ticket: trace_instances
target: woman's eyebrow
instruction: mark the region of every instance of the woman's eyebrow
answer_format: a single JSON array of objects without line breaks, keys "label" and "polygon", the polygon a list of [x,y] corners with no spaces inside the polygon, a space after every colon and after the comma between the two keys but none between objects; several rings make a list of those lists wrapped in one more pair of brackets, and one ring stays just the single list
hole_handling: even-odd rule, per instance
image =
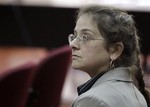
[{"label": "woman's eyebrow", "polygon": [[[89,29],[82,29],[81,32],[90,32],[94,34],[96,33]],[[75,31],[74,29],[74,33],[77,33],[76,29]]]}]

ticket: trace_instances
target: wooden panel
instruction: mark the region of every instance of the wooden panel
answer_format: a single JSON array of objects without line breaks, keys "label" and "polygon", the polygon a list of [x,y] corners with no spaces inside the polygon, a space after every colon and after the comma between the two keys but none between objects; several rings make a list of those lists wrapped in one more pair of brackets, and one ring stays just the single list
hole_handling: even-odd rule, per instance
[{"label": "wooden panel", "polygon": [[0,72],[1,72],[8,69],[18,66],[27,62],[33,61],[31,62],[37,63],[41,60],[40,59],[44,57],[47,51],[45,50],[47,49],[41,48],[31,48],[15,47],[1,47],[0,50]]}]

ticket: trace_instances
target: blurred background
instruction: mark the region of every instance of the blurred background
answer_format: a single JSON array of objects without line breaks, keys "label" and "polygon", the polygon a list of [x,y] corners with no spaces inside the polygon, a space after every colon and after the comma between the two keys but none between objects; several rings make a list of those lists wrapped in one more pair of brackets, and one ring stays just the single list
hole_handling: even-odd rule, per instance
[{"label": "blurred background", "polygon": [[[0,73],[6,70],[20,65],[29,61],[34,61],[32,62],[38,63],[49,51],[68,44],[67,40],[68,34],[72,33],[75,25],[75,13],[78,8],[83,5],[93,3],[97,3],[103,5],[110,5],[118,7],[126,10],[133,15],[135,20],[137,24],[137,28],[139,29],[139,34],[141,38],[141,54],[139,57],[141,61],[141,65],[143,69],[145,83],[148,90],[149,90],[150,84],[150,37],[149,39],[150,31],[149,32],[150,24],[150,0],[0,0]],[[60,107],[68,107],[71,105],[72,101],[76,99],[77,95],[76,89],[78,85],[82,84],[89,79],[88,75],[80,71],[75,71],[70,67],[67,73],[63,87],[61,96],[61,100]]]}]

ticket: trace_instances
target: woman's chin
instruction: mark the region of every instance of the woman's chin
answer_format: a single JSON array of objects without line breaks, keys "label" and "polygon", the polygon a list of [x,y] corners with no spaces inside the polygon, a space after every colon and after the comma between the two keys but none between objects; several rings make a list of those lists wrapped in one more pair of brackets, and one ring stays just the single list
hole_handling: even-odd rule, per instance
[{"label": "woman's chin", "polygon": [[72,68],[75,69],[80,69],[80,67],[76,65],[72,64]]},{"label": "woman's chin", "polygon": [[72,63],[72,67],[73,69],[77,69],[80,70],[81,69],[81,65],[76,63]]}]

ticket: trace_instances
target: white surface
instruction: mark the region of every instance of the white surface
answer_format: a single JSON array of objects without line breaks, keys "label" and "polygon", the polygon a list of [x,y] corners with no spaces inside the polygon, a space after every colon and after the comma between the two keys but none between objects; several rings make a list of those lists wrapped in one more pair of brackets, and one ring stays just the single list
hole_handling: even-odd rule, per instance
[{"label": "white surface", "polygon": [[16,5],[14,4],[25,5],[30,5],[45,6],[58,7],[73,8],[77,8],[83,5],[88,4],[94,3],[104,5],[110,5],[118,7],[123,9],[135,11],[150,11],[150,0],[0,0],[0,4],[11,4]]}]

